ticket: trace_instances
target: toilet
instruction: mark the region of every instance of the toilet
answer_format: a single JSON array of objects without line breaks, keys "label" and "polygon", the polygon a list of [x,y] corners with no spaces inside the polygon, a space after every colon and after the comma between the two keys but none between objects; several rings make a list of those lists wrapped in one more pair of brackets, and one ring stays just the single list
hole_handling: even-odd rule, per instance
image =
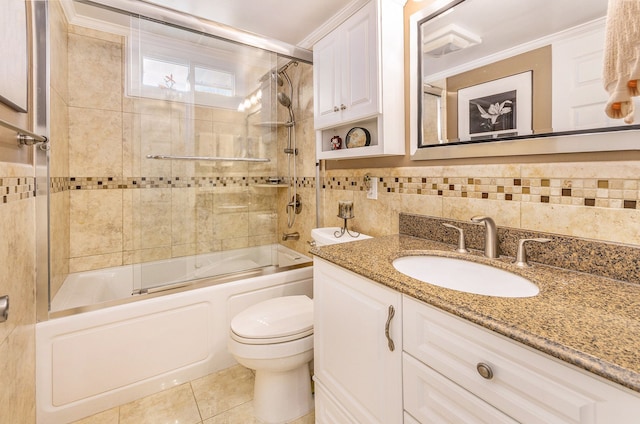
[{"label": "toilet", "polygon": [[236,315],[231,321],[228,348],[239,364],[255,371],[254,396],[253,400],[255,417],[260,422],[269,424],[286,423],[308,414],[314,408],[314,402],[312,397],[309,364],[313,357],[313,300],[304,295],[273,298],[253,305]]}]

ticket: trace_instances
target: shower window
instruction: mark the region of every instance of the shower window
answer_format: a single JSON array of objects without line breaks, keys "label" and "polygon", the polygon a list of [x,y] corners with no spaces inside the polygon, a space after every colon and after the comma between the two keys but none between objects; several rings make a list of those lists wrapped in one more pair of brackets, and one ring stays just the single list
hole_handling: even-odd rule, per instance
[{"label": "shower window", "polygon": [[187,96],[193,96],[195,104],[214,105],[216,100],[205,98],[211,95],[218,96],[233,97],[235,92],[235,74],[219,70],[196,66],[186,63],[177,63],[173,61],[153,58],[145,56],[142,60],[142,96],[154,98],[165,99],[168,92],[178,92],[183,100],[187,101]]},{"label": "shower window", "polygon": [[255,80],[245,78],[247,74],[246,64],[238,62],[238,54],[228,47],[220,47],[221,43],[213,43],[197,34],[182,34],[176,38],[176,29],[166,28],[159,33],[153,30],[157,25],[136,19],[128,43],[128,66],[126,94],[132,97],[143,97],[155,99],[178,101],[200,105],[233,109],[244,100],[237,93],[246,92],[248,87],[255,84]]},{"label": "shower window", "polygon": [[207,93],[221,95],[229,97],[233,96],[235,91],[235,75],[231,73],[212,69],[208,69],[199,67],[195,67],[195,92]]}]

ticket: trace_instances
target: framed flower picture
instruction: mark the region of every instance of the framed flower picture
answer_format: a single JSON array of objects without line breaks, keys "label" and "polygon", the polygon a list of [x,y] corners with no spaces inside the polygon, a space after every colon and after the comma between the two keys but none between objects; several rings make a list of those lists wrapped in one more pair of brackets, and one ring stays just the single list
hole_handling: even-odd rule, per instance
[{"label": "framed flower picture", "polygon": [[532,133],[532,72],[528,71],[458,90],[458,136],[460,141],[505,137],[519,135],[527,135]]}]

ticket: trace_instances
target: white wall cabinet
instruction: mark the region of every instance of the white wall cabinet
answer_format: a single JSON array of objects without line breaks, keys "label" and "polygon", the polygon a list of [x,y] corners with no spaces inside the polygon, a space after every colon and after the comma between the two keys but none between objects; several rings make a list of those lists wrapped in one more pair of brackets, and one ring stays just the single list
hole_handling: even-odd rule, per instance
[{"label": "white wall cabinet", "polygon": [[[401,294],[320,259],[316,258],[314,262],[314,379],[316,383],[316,422],[328,424],[345,423],[394,424],[403,422],[401,365],[402,357]],[[390,318],[390,306],[396,313]],[[390,339],[394,344],[394,349],[390,350]]]},{"label": "white wall cabinet", "polygon": [[[404,154],[404,100],[403,7],[406,0],[372,0],[338,27],[313,46],[314,65],[314,122],[316,130],[318,159],[331,159]],[[369,146],[348,149],[344,147],[347,131],[356,126],[367,128],[372,138]],[[332,150],[330,140],[335,134],[343,138],[343,147],[339,150]]]},{"label": "white wall cabinet", "polygon": [[378,114],[378,88],[376,83],[378,76],[376,48],[377,40],[377,32],[375,2],[372,1],[353,15],[338,28],[326,36],[314,46],[314,75],[316,79],[315,94],[315,128],[324,128]]}]

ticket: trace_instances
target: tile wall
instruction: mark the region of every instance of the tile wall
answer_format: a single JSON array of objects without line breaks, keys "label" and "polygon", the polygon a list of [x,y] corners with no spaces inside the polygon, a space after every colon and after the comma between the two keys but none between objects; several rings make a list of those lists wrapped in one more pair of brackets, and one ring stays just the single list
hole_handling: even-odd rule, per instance
[{"label": "tile wall", "polygon": [[[66,72],[66,87],[61,87],[52,106],[57,112],[59,143],[53,144],[52,159],[53,224],[54,244],[59,246],[54,261],[54,293],[67,273],[222,250],[279,242],[283,232],[310,233],[308,222],[315,221],[315,169],[312,109],[312,74],[310,65],[289,66],[288,72],[294,86],[295,140],[300,153],[297,158],[295,180],[303,201],[303,210],[292,229],[287,228],[284,213],[288,195],[286,188],[263,187],[269,177],[288,178],[289,162],[283,151],[287,143],[287,128],[281,127],[275,137],[270,128],[248,125],[246,115],[234,111],[186,105],[176,102],[129,98],[124,93],[124,71],[126,50],[123,37],[82,27],[68,25],[66,50],[59,53],[69,58],[59,74]],[[239,154],[236,142],[248,129],[247,136],[252,143],[263,142],[249,147],[272,161],[268,163],[183,162],[146,159],[146,155],[169,155],[232,156]],[[284,243],[295,249],[306,248],[305,242],[292,240]],[[286,109],[279,105],[278,114],[287,115]]]},{"label": "tile wall", "polygon": [[[448,218],[465,221],[476,215],[489,215],[501,226],[545,232],[598,240],[640,245],[640,161],[621,161],[617,162],[592,162],[485,165],[434,166],[325,171],[321,182],[323,189],[323,219],[326,225],[340,225],[336,215],[338,200],[354,200],[355,218],[352,223],[355,228],[370,235],[382,235],[398,233],[398,214],[402,212]],[[367,174],[380,178],[378,185],[378,200],[367,200],[363,177]]]},{"label": "tile wall", "polygon": [[35,340],[34,334],[35,316],[35,202],[34,171],[31,166],[0,163],[0,235],[0,255],[2,266],[0,274],[0,296],[9,295],[10,305],[8,321],[0,324],[0,373],[5,381],[0,387],[0,404],[5,406],[0,409],[0,423],[35,423]]}]

